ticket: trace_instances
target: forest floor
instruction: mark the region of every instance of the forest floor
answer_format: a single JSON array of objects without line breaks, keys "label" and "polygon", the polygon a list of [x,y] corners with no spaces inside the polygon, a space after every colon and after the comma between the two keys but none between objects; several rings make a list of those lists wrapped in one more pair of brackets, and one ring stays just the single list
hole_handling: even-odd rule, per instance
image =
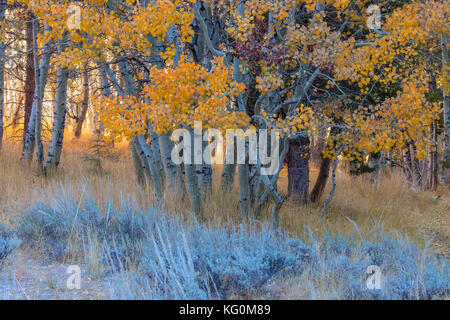
[{"label": "forest floor", "polygon": [[[409,238],[422,247],[429,241],[432,250],[440,255],[448,258],[450,254],[450,188],[440,189],[434,192],[413,190],[405,182],[400,172],[381,177],[374,181],[368,176],[351,177],[342,170],[338,172],[336,194],[328,210],[326,222],[320,225],[319,218],[323,203],[301,206],[288,202],[282,207],[280,226],[284,230],[299,237],[305,236],[308,226],[316,232],[339,231],[348,234],[355,231],[347,217],[356,223],[363,234],[372,231],[374,226],[388,231],[395,230],[402,234],[408,234]],[[149,193],[140,190],[136,183],[130,154],[125,143],[115,145],[116,157],[102,159],[103,175],[94,174],[95,169],[89,161],[91,141],[87,138],[77,142],[66,138],[61,164],[57,173],[51,177],[41,177],[36,175],[33,169],[24,169],[20,162],[20,150],[18,144],[5,144],[0,161],[0,223],[12,226],[25,209],[40,200],[48,200],[54,195],[57,186],[62,184],[81,197],[90,197],[101,203],[107,199],[117,200],[122,196],[133,195],[143,207],[152,205]],[[71,262],[59,262],[51,261],[37,250],[23,246],[7,259],[0,271],[0,298],[33,299],[101,299],[108,296],[109,281],[116,281],[107,276],[99,277],[86,272],[82,274],[82,290],[71,291],[66,288],[67,268]],[[205,203],[207,220],[219,226],[238,220],[238,191],[236,187],[229,195],[220,194]],[[185,201],[173,195],[167,195],[167,211],[182,215],[186,209]],[[282,194],[286,194],[287,182],[286,171],[280,175],[279,189]],[[287,289],[288,293],[281,294],[279,298],[300,298]],[[262,220],[270,221],[268,210],[262,214]],[[312,184],[317,174],[316,170],[312,170],[311,178]],[[220,170],[215,170],[215,179],[219,179]],[[281,289],[284,284],[277,284]]]}]

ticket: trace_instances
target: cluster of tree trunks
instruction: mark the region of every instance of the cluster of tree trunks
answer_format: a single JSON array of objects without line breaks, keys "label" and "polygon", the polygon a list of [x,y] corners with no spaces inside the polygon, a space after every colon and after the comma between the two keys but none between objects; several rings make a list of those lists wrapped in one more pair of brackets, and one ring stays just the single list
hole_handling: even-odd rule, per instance
[{"label": "cluster of tree trunks", "polygon": [[[264,204],[273,199],[272,214],[274,226],[278,226],[280,209],[284,201],[277,189],[277,179],[285,161],[287,166],[288,180],[288,197],[299,204],[319,201],[322,197],[332,169],[333,193],[336,185],[335,180],[337,161],[323,156],[322,151],[338,131],[333,128],[325,128],[315,137],[309,137],[306,131],[292,137],[283,137],[279,154],[280,165],[275,175],[265,176],[260,174],[261,164],[250,164],[247,146],[244,163],[224,164],[222,173],[221,190],[225,193],[229,192],[237,179],[239,191],[240,216],[245,219],[253,211],[258,215]],[[256,81],[243,71],[243,64],[238,56],[220,51],[220,43],[225,37],[225,22],[214,16],[210,6],[198,1],[194,6],[195,18],[191,27],[196,31],[190,43],[181,48],[174,27],[169,30],[166,41],[174,45],[176,50],[174,64],[180,59],[181,53],[187,51],[190,58],[207,69],[211,68],[213,59],[217,56],[223,57],[229,67],[233,67],[233,80],[245,84],[247,88],[246,92],[239,94],[229,106],[230,111],[246,112],[258,130],[264,129],[264,124],[253,118],[262,110],[280,118],[292,116],[307,99],[313,85],[321,71],[319,66],[315,69],[305,65],[299,67],[299,76],[293,85],[293,102],[285,105],[281,94],[273,91],[260,95],[256,89]],[[40,27],[49,32],[50,26],[39,26],[37,19],[30,13],[25,27],[26,57],[23,148],[22,157],[23,164],[30,164],[36,148],[36,161],[40,172],[48,173],[56,169],[60,162],[66,121],[69,70],[58,65],[51,138],[45,164],[42,140],[42,113],[44,94],[48,76],[52,43],[46,43],[38,57],[37,36]],[[170,133],[157,134],[149,122],[147,135],[136,136],[130,144],[137,180],[143,185],[150,185],[158,202],[163,205],[166,192],[188,194],[192,210],[199,218],[203,217],[203,200],[212,189],[212,168],[210,164],[194,164],[194,141],[199,139],[206,144],[195,128],[189,128],[191,133],[191,164],[176,165],[172,160],[171,154],[175,144],[170,138]],[[402,164],[407,180],[413,185],[434,189],[438,186],[439,169],[443,170],[441,184],[445,183],[445,168],[449,167],[450,153],[447,149],[450,142],[450,110],[448,93],[444,89],[443,129],[445,133],[442,163],[440,161],[438,144],[431,148],[427,159],[419,161],[414,141],[409,141],[398,161]],[[134,60],[126,56],[115,56],[112,64],[96,61],[103,95],[107,97],[112,95],[140,97],[140,83],[136,82],[133,67]],[[82,100],[76,119],[74,133],[76,138],[80,137],[89,106],[90,86],[90,70],[87,63],[82,74],[83,79]],[[5,46],[0,41],[0,152],[3,132]],[[151,55],[144,63],[148,67],[164,68],[164,64],[160,57],[161,49],[168,44],[149,37],[153,45]],[[442,44],[443,73],[449,78],[448,59],[448,37],[443,37]],[[310,193],[310,168],[311,156],[314,163],[319,166],[318,177]],[[371,155],[369,161],[377,174],[381,170],[377,163],[384,160],[386,155],[382,154],[377,156]],[[66,31],[56,45],[59,55],[67,48],[68,35]],[[438,142],[439,124],[437,120],[431,127],[430,140]],[[5,19],[6,0],[0,0],[0,21]],[[326,6],[322,1],[317,1],[315,16]],[[315,141],[315,152],[311,152],[310,139]],[[274,28],[273,21],[268,15],[269,30]],[[100,124],[95,130],[101,135],[102,130]],[[117,65],[119,70],[113,70],[110,65]],[[396,160],[390,156],[390,164]],[[245,15],[244,9],[238,14]],[[234,149],[235,157],[238,150]],[[230,148],[236,148],[234,143]]]}]

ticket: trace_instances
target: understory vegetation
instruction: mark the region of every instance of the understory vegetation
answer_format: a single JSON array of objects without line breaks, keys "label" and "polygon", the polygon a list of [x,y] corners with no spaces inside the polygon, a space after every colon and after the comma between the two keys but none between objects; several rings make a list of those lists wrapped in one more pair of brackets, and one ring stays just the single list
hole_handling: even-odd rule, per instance
[{"label": "understory vegetation", "polygon": [[[273,231],[267,224],[255,220],[245,225],[230,224],[221,228],[197,222],[193,216],[182,217],[170,215],[157,208],[141,209],[132,198],[122,198],[117,207],[110,202],[97,205],[95,200],[88,198],[76,198],[63,189],[57,192],[63,196],[52,199],[51,203],[39,202],[25,210],[17,222],[15,232],[9,232],[12,238],[1,238],[2,252],[9,253],[9,249],[19,241],[13,234],[17,235],[26,245],[35,248],[54,261],[69,261],[85,266],[89,274],[95,273],[99,278],[107,277],[111,278],[108,298],[147,299],[181,299],[280,298],[279,288],[287,281],[301,290],[303,298],[364,299],[430,299],[447,297],[449,288],[448,283],[450,268],[446,258],[440,258],[429,250],[428,245],[421,249],[406,237],[394,232],[385,232],[382,227],[374,227],[369,237],[363,237],[355,223],[348,219],[355,229],[351,235],[324,233],[316,233],[309,229],[308,236],[302,239],[284,232]],[[367,268],[372,265],[380,266],[382,273],[382,290],[369,290],[366,285]]]},{"label": "understory vegetation", "polygon": [[[15,154],[4,154],[0,162],[0,224],[0,299],[80,298],[80,291],[70,292],[65,286],[67,266],[75,264],[82,268],[82,288],[92,286],[96,294],[84,298],[119,299],[226,299],[241,298],[264,299],[447,299],[449,286],[448,243],[445,222],[449,207],[448,193],[444,190],[431,193],[417,192],[404,185],[394,173],[371,182],[370,175],[351,177],[342,168],[338,172],[339,187],[322,223],[319,218],[323,203],[303,205],[287,202],[281,211],[280,227],[278,232],[271,227],[270,207],[264,207],[259,217],[254,216],[246,221],[240,221],[238,189],[223,197],[211,197],[205,201],[205,218],[201,223],[186,207],[181,195],[167,194],[164,206],[153,201],[150,190],[139,189],[133,175],[126,174],[131,170],[127,157],[132,157],[122,144],[116,145],[116,157],[102,159],[104,171],[93,176],[88,162],[78,160],[89,151],[89,140],[68,142],[59,175],[49,178],[36,176],[28,181],[28,174],[14,158]],[[372,265],[380,266],[382,273],[382,290],[368,290],[366,284],[368,277],[367,268]],[[26,278],[21,273],[23,261],[25,270],[41,265],[42,274],[37,275],[28,270]],[[279,191],[286,193],[285,171],[280,176]],[[46,267],[61,266],[61,272],[51,275]],[[426,224],[442,216],[443,220]],[[26,287],[27,280],[31,289]]]}]

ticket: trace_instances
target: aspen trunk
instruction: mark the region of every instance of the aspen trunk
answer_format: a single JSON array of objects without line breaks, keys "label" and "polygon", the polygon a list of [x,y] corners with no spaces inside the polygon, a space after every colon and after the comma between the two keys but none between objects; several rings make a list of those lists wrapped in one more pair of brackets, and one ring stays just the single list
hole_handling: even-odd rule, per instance
[{"label": "aspen trunk", "polygon": [[[331,166],[332,161],[330,158],[322,156],[324,150],[328,144],[327,131],[323,129],[320,133],[315,136],[315,140],[314,149],[311,153],[312,161],[317,164],[320,164],[318,176],[310,195],[310,201],[315,202],[319,200],[322,196],[329,178],[329,174]],[[331,138],[337,133],[336,129],[332,128],[330,134]]]},{"label": "aspen trunk", "polygon": [[309,160],[310,156],[309,145],[310,141],[308,137],[301,137],[291,141],[287,159],[288,165],[288,194],[292,199],[301,203],[307,203],[309,191]]},{"label": "aspen trunk", "polygon": [[135,171],[136,177],[137,180],[139,184],[143,185],[147,182],[150,177],[150,173],[148,168],[145,165],[139,154],[143,152],[142,151],[137,141],[138,140],[133,140],[129,145],[131,152]]},{"label": "aspen trunk", "polygon": [[[160,179],[155,164],[155,159],[153,153],[151,149],[148,145],[143,135],[133,138],[133,143],[140,148],[139,156],[144,164],[149,169],[153,184],[154,191],[156,196],[158,200],[162,199],[162,189]],[[123,81],[123,84],[126,89],[126,93],[130,95],[136,96],[137,94],[131,69],[129,64],[127,60],[122,60],[119,65],[120,67],[121,80]],[[134,163],[137,165],[137,162]]]},{"label": "aspen trunk", "polygon": [[167,133],[159,136],[159,143],[161,158],[163,165],[165,173],[168,188],[172,191],[176,191],[179,183],[179,175],[181,175],[181,167],[174,164],[171,158],[171,152],[174,146],[174,142],[169,139],[170,135]]},{"label": "aspen trunk", "polygon": [[25,33],[26,41],[26,51],[25,80],[25,85],[24,89],[25,93],[24,114],[23,141],[25,141],[26,135],[27,130],[31,115],[33,106],[33,101],[34,93],[36,88],[35,75],[35,65],[34,40],[35,42],[34,24],[33,20],[34,18],[33,14],[29,12],[27,17],[29,20],[25,22],[26,26],[26,35]]},{"label": "aspen trunk", "polygon": [[[200,185],[203,192],[204,193],[208,193],[212,191],[212,167],[211,165],[206,163],[202,159],[202,164],[198,165],[197,166],[197,171]],[[202,146],[203,146],[202,150],[204,150],[208,143],[208,141],[202,141]],[[206,157],[209,157],[209,162],[211,159],[211,154],[207,154]]]},{"label": "aspen trunk", "polygon": [[[5,58],[5,45],[1,40],[0,43],[0,156],[1,154],[2,149],[3,133],[3,119],[5,92],[4,76]],[[2,22],[5,18],[6,4],[6,0],[0,0],[0,22]]]},{"label": "aspen trunk", "polygon": [[[44,156],[43,153],[43,148],[41,136],[42,120],[42,112],[43,98],[48,75],[50,56],[51,40],[44,45],[42,54],[40,58],[39,68],[37,68],[37,63],[35,63],[35,67],[36,87],[33,99],[33,105],[30,119],[26,133],[22,155],[22,162],[25,164],[29,164],[32,159],[35,146],[37,147],[37,159],[38,169],[42,169],[42,164]],[[34,51],[37,52],[37,42],[38,23],[36,20],[33,27],[34,31]],[[44,28],[45,31],[50,31],[50,28],[47,24]],[[35,60],[37,59],[36,52],[35,54]]]},{"label": "aspen trunk", "polygon": [[87,67],[86,67],[83,74],[83,96],[81,114],[80,113],[78,120],[77,118],[74,134],[77,139],[79,139],[81,135],[84,121],[85,120],[89,105],[89,73]]},{"label": "aspen trunk", "polygon": [[[44,45],[44,46],[39,69],[39,74],[37,87],[35,121],[36,125],[35,126],[36,154],[36,158],[38,170],[42,171],[43,167],[44,155],[42,139],[42,111],[45,88],[47,80],[50,60],[51,41],[50,41]],[[50,27],[46,25],[44,28],[45,31],[50,31]]]},{"label": "aspen trunk", "polygon": [[233,152],[234,156],[234,158],[231,164],[228,163],[224,163],[222,170],[221,181],[221,190],[226,191],[227,191],[233,188],[234,181],[236,170],[236,145],[233,141],[233,144],[227,145],[224,157],[225,158],[227,152]]},{"label": "aspen trunk", "polygon": [[445,83],[443,91],[444,119],[444,128],[445,132],[444,145],[443,160],[442,171],[441,184],[445,185],[447,173],[447,169],[450,168],[450,151],[449,153],[450,144],[450,88],[449,90],[450,84],[450,69],[448,49],[448,35],[444,35],[442,42],[442,53],[443,67],[444,81]]},{"label": "aspen trunk", "polygon": [[[66,110],[67,95],[68,73],[68,69],[58,66],[57,73],[57,85],[55,97],[54,118],[53,120],[52,135],[46,162],[44,166],[44,172],[48,172],[57,168],[59,164],[63,145]],[[68,39],[68,35],[65,31],[61,40],[58,41],[58,53],[62,53],[66,48]]]},{"label": "aspen trunk", "polygon": [[438,139],[437,130],[437,121],[434,121],[431,126],[430,133],[430,140],[433,141],[433,145],[431,147],[429,154],[429,162],[428,189],[433,190],[437,188],[438,184],[439,164],[437,148],[437,137]]},{"label": "aspen trunk", "polygon": [[419,166],[419,162],[416,157],[416,149],[415,145],[413,141],[409,141],[409,147],[410,153],[409,151],[413,181],[413,186],[417,186],[416,185],[420,186],[422,182],[422,179],[420,173]]},{"label": "aspen trunk", "polygon": [[413,181],[413,176],[411,160],[409,145],[410,144],[406,143],[405,149],[403,152],[403,170],[406,177],[407,181],[412,183]]},{"label": "aspen trunk", "polygon": [[310,198],[311,202],[315,202],[319,200],[322,196],[326,186],[329,177],[330,167],[331,169],[332,160],[329,158],[324,158],[322,155],[322,160],[320,166],[319,173],[315,184],[311,193]]},{"label": "aspen trunk", "polygon": [[165,183],[164,167],[162,162],[160,146],[159,140],[159,136],[154,130],[150,122],[148,124],[149,132],[149,136],[150,146],[154,156],[156,169],[158,174],[158,178],[160,179],[162,185],[166,184]]},{"label": "aspen trunk", "polygon": [[315,134],[313,141],[311,149],[311,162],[316,166],[320,166],[322,163],[323,158],[322,153],[325,148],[327,144],[327,130],[321,130],[316,136]]},{"label": "aspen trunk", "polygon": [[153,184],[154,191],[157,199],[162,199],[163,194],[162,192],[162,188],[158,173],[155,164],[154,156],[152,151],[146,142],[145,137],[141,135],[134,139],[139,146],[141,151],[139,155],[146,167],[148,167],[150,172]]},{"label": "aspen trunk", "polygon": [[[37,99],[38,91],[35,87],[37,81],[38,83],[39,71],[37,68],[36,57],[35,53],[37,49],[36,39],[37,35],[37,22],[33,23],[31,22],[32,16],[30,12],[30,24],[27,23],[26,30],[27,51],[26,68],[26,73],[24,113],[23,140],[23,146],[22,161],[28,164],[31,162],[35,146],[35,135]],[[29,62],[30,58],[33,58],[33,63]],[[33,70],[30,72],[30,66],[33,66]],[[33,75],[34,80],[29,79]],[[30,107],[30,100],[31,102],[31,110]]]},{"label": "aspen trunk", "polygon": [[[250,202],[251,207],[254,207],[261,195],[264,190],[264,184],[262,180],[261,179],[260,172],[260,168],[256,165],[251,164],[253,165],[249,165],[249,172],[250,194],[250,198],[251,204]],[[270,175],[269,178],[271,178]]]},{"label": "aspen trunk", "polygon": [[200,188],[198,182],[198,178],[196,172],[196,166],[194,163],[194,130],[190,129],[191,145],[191,159],[190,164],[184,164],[186,181],[189,196],[192,210],[198,218],[202,218],[202,202]]},{"label": "aspen trunk", "polygon": [[241,218],[248,217],[250,209],[250,195],[249,172],[249,164],[239,164],[238,167],[239,194],[240,200],[239,199],[240,206],[240,214]]},{"label": "aspen trunk", "polygon": [[234,181],[236,169],[236,165],[235,163],[231,164],[226,164],[226,162],[223,166],[221,178],[221,189],[225,191],[231,189],[232,189]]}]

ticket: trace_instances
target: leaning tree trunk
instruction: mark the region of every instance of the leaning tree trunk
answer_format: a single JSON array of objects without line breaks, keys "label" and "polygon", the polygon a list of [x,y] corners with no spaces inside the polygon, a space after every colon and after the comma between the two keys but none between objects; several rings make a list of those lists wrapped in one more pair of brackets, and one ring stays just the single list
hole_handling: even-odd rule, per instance
[{"label": "leaning tree trunk", "polygon": [[308,137],[299,137],[292,141],[291,141],[287,160],[288,168],[288,193],[290,198],[301,203],[308,203],[309,187],[309,162],[310,154],[309,145],[310,141]]},{"label": "leaning tree trunk", "polygon": [[144,185],[148,182],[148,180],[150,177],[150,172],[141,158],[140,153],[142,153],[142,151],[137,140],[135,138],[129,145],[131,151],[136,177],[137,180],[139,184]]},{"label": "leaning tree trunk", "polygon": [[152,180],[155,195],[157,200],[161,200],[163,196],[161,182],[155,163],[154,156],[152,151],[148,145],[143,135],[133,139],[138,145],[140,149],[139,155],[145,166],[149,169]]},{"label": "leaning tree trunk", "polygon": [[[4,78],[5,56],[5,45],[0,39],[0,155],[1,155],[3,135],[3,123],[4,101],[4,94],[5,96],[4,89]],[[6,5],[6,0],[0,0],[0,22],[4,21],[5,17]]]},{"label": "leaning tree trunk", "polygon": [[319,166],[322,164],[323,160],[323,151],[325,148],[327,144],[327,130],[322,130],[318,132],[318,134],[313,137],[313,143],[311,143],[311,161],[315,166]]},{"label": "leaning tree trunk", "polygon": [[310,198],[311,202],[315,202],[319,200],[322,196],[326,186],[329,176],[329,174],[332,162],[331,158],[326,157],[322,156],[322,160],[320,166],[319,173],[315,184],[311,193]]},{"label": "leaning tree trunk", "polygon": [[85,120],[89,105],[89,72],[87,66],[86,67],[83,74],[83,96],[81,113],[78,118],[76,122],[76,125],[74,133],[75,137],[78,139],[80,138],[82,131],[83,124]]},{"label": "leaning tree trunk", "polygon": [[318,176],[312,191],[310,195],[310,201],[315,202],[319,200],[322,196],[329,178],[330,170],[332,164],[332,160],[328,157],[324,157],[323,152],[327,146],[330,140],[335,138],[335,136],[340,130],[333,127],[330,132],[330,134],[327,139],[325,130],[320,134],[316,136],[320,139],[321,143],[320,149],[315,150],[320,156],[321,161],[320,162],[320,166]]},{"label": "leaning tree trunk", "polygon": [[322,196],[328,181],[330,175],[330,171],[331,165],[333,161],[328,157],[324,157],[323,152],[327,147],[330,143],[334,143],[336,136],[341,130],[335,127],[332,127],[328,136],[328,138],[326,134],[323,134],[327,132],[325,130],[317,136],[322,140],[320,150],[316,150],[320,155],[320,160],[321,158],[320,164],[319,173],[316,181],[309,197],[310,201],[313,202],[319,201]]},{"label": "leaning tree trunk", "polygon": [[[52,130],[52,135],[46,162],[44,166],[44,172],[48,172],[57,168],[59,164],[63,144],[66,110],[68,75],[68,69],[58,65],[57,72],[57,86],[55,98],[54,116]],[[58,53],[62,53],[67,46],[68,36],[67,32],[65,32],[61,40],[58,41]]]},{"label": "leaning tree trunk", "polygon": [[26,51],[25,80],[25,84],[24,88],[25,94],[24,113],[23,142],[26,138],[26,134],[32,111],[33,105],[33,99],[36,87],[35,76],[35,48],[34,43],[35,39],[34,24],[34,18],[33,14],[29,11],[28,16],[29,20],[25,22],[26,26]]}]

